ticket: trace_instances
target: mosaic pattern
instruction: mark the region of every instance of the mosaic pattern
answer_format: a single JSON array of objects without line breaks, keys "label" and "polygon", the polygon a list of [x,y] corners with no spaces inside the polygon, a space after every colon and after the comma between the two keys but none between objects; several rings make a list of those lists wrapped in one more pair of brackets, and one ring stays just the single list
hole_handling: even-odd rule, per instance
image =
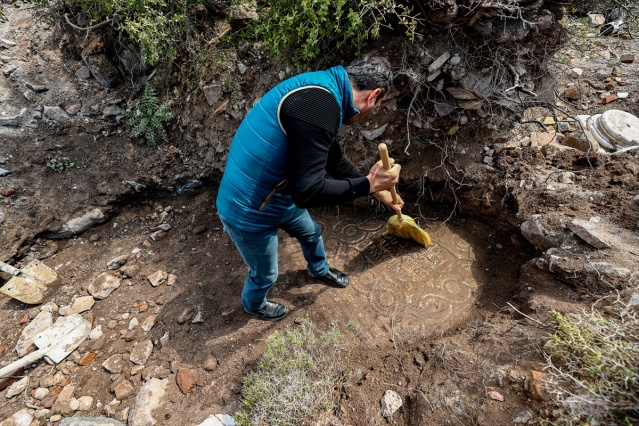
[{"label": "mosaic pattern", "polygon": [[378,332],[387,333],[391,327],[394,333],[426,335],[442,331],[461,317],[468,306],[473,302],[477,284],[473,274],[474,255],[470,245],[448,228],[443,226],[435,232],[429,232],[435,244],[427,250],[411,241],[397,238],[388,234],[385,228],[387,222],[380,220],[368,220],[364,222],[321,215],[315,217],[323,229],[326,248],[331,265],[348,273],[351,277],[351,285],[343,292],[333,295],[347,317],[364,325],[363,329],[374,335]]}]

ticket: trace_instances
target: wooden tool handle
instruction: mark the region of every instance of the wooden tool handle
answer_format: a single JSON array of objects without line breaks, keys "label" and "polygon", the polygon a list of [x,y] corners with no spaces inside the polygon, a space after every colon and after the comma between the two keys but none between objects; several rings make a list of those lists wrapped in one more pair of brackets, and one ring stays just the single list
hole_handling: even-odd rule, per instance
[{"label": "wooden tool handle", "polygon": [[21,274],[21,270],[18,269],[10,265],[0,261],[0,271],[8,273],[14,276],[18,276]]},{"label": "wooden tool handle", "polygon": [[[387,145],[384,143],[379,143],[378,148],[383,165],[384,169],[387,171],[391,171],[390,159],[388,153]],[[394,185],[390,190],[392,198],[394,204],[398,204],[398,196]],[[401,211],[398,211],[397,215],[400,220],[402,217]]]}]

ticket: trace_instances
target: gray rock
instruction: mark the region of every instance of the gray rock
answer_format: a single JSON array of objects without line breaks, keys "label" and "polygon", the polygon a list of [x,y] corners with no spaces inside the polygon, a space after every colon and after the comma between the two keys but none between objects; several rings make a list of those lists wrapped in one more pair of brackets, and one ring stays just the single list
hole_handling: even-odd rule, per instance
[{"label": "gray rock", "polygon": [[218,414],[210,416],[197,426],[236,426],[237,422],[232,416],[224,414]]},{"label": "gray rock", "polygon": [[109,418],[105,417],[66,417],[60,422],[60,426],[125,426],[124,424],[114,419]]},{"label": "gray rock", "polygon": [[27,91],[23,92],[23,96],[30,102],[35,103],[41,100],[41,97],[37,95],[37,94],[30,90],[25,90]]},{"label": "gray rock", "polygon": [[87,66],[83,66],[77,70],[75,74],[76,76],[77,77],[81,79],[88,79],[91,77],[91,73],[88,67]]},{"label": "gray rock", "polygon": [[365,139],[371,141],[377,138],[382,135],[388,126],[388,123],[387,123],[378,128],[371,131],[367,131],[363,130],[361,132]]},{"label": "gray rock", "polygon": [[84,58],[84,62],[97,82],[102,86],[106,88],[111,88],[116,84],[119,78],[117,69],[111,62],[107,56],[103,54],[96,55],[92,55]]},{"label": "gray rock", "polygon": [[63,228],[62,234],[66,233],[68,237],[79,234],[85,231],[91,227],[95,225],[103,222],[106,220],[106,216],[104,214],[100,209],[97,208],[79,217],[74,218],[66,222]]},{"label": "gray rock", "polygon": [[104,299],[110,295],[114,291],[121,286],[120,279],[114,276],[107,273],[103,273],[96,278],[88,287],[88,291],[95,299],[100,300]]},{"label": "gray rock", "polygon": [[111,373],[117,374],[122,372],[127,363],[123,358],[121,354],[113,355],[103,362],[102,367]]},{"label": "gray rock", "polygon": [[3,168],[0,168],[0,177],[6,176],[12,173],[8,170]]},{"label": "gray rock", "polygon": [[110,260],[107,264],[107,269],[112,270],[116,270],[118,269],[127,263],[129,256],[127,255],[122,255]]},{"label": "gray rock", "polygon": [[531,420],[532,420],[534,416],[530,410],[524,410],[524,411],[518,414],[513,421],[513,423],[518,424],[526,424]]},{"label": "gray rock", "polygon": [[107,117],[114,117],[119,115],[122,114],[122,110],[119,106],[115,105],[108,105],[103,111],[103,115]]},{"label": "gray rock", "polygon": [[610,242],[610,238],[605,231],[601,230],[597,224],[592,222],[578,219],[573,219],[567,225],[570,230],[587,243],[594,247],[600,249],[613,247]]},{"label": "gray rock", "polygon": [[148,339],[134,345],[133,349],[131,350],[130,357],[130,361],[138,365],[144,365],[148,359],[152,352],[153,346],[152,340]]},{"label": "gray rock", "polygon": [[595,140],[591,140],[583,131],[576,131],[568,134],[562,141],[562,145],[567,146],[585,152],[596,152],[599,148],[598,144]]},{"label": "gray rock", "polygon": [[29,377],[27,376],[17,381],[7,388],[6,395],[6,399],[10,399],[17,395],[21,394],[26,389],[29,384]]},{"label": "gray rock", "polygon": [[450,59],[451,55],[448,51],[443,54],[430,64],[428,70],[431,74],[438,70]]},{"label": "gray rock", "polygon": [[629,269],[617,267],[608,263],[602,262],[593,262],[591,263],[586,263],[583,268],[585,272],[590,273],[594,273],[598,275],[596,276],[604,275],[605,277],[618,279],[619,278],[626,278],[630,276],[631,272]]},{"label": "gray rock", "polygon": [[59,106],[44,106],[43,112],[44,116],[48,118],[53,121],[63,123],[71,121],[71,116]]},{"label": "gray rock", "polygon": [[14,42],[10,40],[6,39],[0,39],[0,48],[8,49],[14,47],[18,45]]},{"label": "gray rock", "polygon": [[532,215],[529,219],[523,222],[520,226],[520,230],[523,236],[532,244],[540,249],[545,250],[559,245],[559,240],[558,236],[545,229],[540,221],[541,215]]},{"label": "gray rock", "polygon": [[0,426],[29,426],[33,420],[33,416],[28,409],[25,408],[15,413],[11,416],[7,418],[0,422]]},{"label": "gray rock", "polygon": [[20,113],[14,116],[4,117],[0,116],[0,126],[11,127],[21,127],[26,120],[26,115],[27,109],[23,108]]},{"label": "gray rock", "polygon": [[29,89],[37,93],[41,93],[45,92],[49,90],[47,86],[46,85],[42,85],[29,83],[25,83],[25,86]]},{"label": "gray rock", "polygon": [[222,98],[223,94],[223,89],[221,84],[216,83],[214,84],[208,85],[203,88],[204,94],[206,99],[209,106],[213,106]]},{"label": "gray rock", "polygon": [[403,400],[395,391],[391,390],[387,390],[384,394],[381,400],[382,416],[388,418],[392,416],[403,404]]},{"label": "gray rock", "polygon": [[129,426],[151,426],[157,423],[152,414],[155,409],[160,406],[169,384],[169,379],[162,379],[152,378],[143,385],[137,395],[130,412],[128,422]]}]

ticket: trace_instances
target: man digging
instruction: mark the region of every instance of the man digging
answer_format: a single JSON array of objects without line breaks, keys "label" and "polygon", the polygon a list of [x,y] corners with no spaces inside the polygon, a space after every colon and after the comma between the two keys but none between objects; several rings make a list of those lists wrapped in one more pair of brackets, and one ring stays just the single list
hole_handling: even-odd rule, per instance
[{"label": "man digging", "polygon": [[399,213],[404,202],[399,198],[395,204],[389,191],[398,181],[400,166],[393,163],[390,171],[385,171],[381,162],[377,162],[365,176],[345,159],[336,138],[342,124],[350,124],[367,116],[378,107],[392,84],[392,72],[387,59],[376,56],[365,56],[354,61],[347,67],[338,66],[322,71],[304,73],[282,82],[266,93],[244,118],[233,139],[216,201],[217,209],[225,231],[230,236],[249,268],[241,296],[245,312],[264,320],[279,321],[289,312],[285,305],[268,300],[266,296],[278,277],[278,229],[282,229],[300,242],[310,276],[336,288],[345,288],[350,279],[342,272],[329,266],[319,225],[309,215],[307,208],[338,205],[370,194]]}]

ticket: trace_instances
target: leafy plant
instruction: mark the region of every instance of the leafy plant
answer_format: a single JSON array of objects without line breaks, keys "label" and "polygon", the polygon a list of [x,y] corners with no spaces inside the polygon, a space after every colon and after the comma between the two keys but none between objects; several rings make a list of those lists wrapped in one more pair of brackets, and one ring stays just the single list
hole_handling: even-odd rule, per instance
[{"label": "leafy plant", "polygon": [[267,340],[265,352],[256,371],[245,377],[243,387],[243,398],[240,411],[234,414],[239,426],[268,425],[277,425],[281,426],[305,424],[333,408],[334,390],[340,388],[346,379],[343,337],[335,323],[325,332],[321,334],[310,320],[306,320],[297,328],[274,332]]},{"label": "leafy plant", "polygon": [[261,42],[271,56],[285,55],[298,64],[308,63],[332,47],[353,46],[359,53],[369,39],[378,38],[383,27],[392,28],[391,19],[406,28],[406,35],[412,39],[418,22],[417,18],[411,15],[412,9],[394,0],[278,0],[263,2],[258,8],[259,20],[250,22],[242,33],[244,37]]},{"label": "leafy plant", "polygon": [[172,103],[171,101],[167,101],[160,105],[158,97],[155,90],[151,84],[147,84],[143,93],[133,108],[125,111],[124,115],[127,119],[128,123],[131,128],[131,136],[136,137],[143,136],[150,145],[155,145],[158,139],[163,142],[167,142],[168,138],[164,123],[172,118],[172,114],[170,110]]},{"label": "leafy plant", "polygon": [[547,358],[548,363],[546,369],[549,374],[552,391],[560,400],[564,414],[558,420],[560,424],[601,424],[599,423],[624,425],[639,424],[639,333],[639,319],[636,314],[627,315],[623,317],[605,316],[596,311],[589,312],[584,311],[564,316],[557,312],[554,313],[558,326],[556,332],[549,343],[550,354]]},{"label": "leafy plant", "polygon": [[47,166],[54,171],[60,173],[66,170],[71,168],[75,165],[73,161],[69,158],[65,156],[58,156],[49,158],[47,162]]}]

